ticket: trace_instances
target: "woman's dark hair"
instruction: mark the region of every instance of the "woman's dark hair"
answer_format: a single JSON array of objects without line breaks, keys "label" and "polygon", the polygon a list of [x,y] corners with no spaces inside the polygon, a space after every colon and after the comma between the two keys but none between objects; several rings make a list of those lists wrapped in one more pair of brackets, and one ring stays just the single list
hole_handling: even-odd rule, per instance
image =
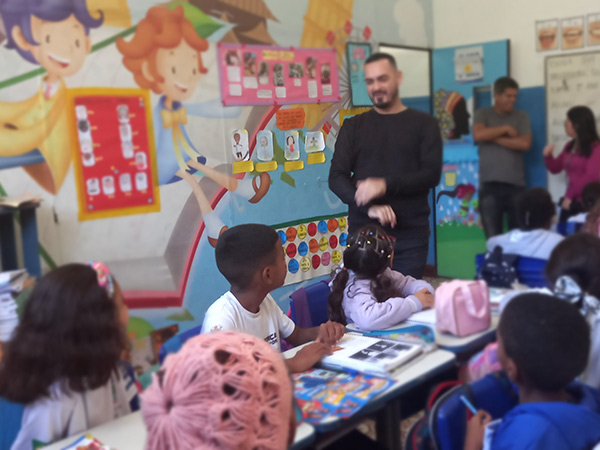
[{"label": "woman's dark hair", "polygon": [[536,187],[525,190],[518,195],[515,202],[517,219],[521,229],[526,230],[532,230],[542,228],[547,228],[551,223],[552,218],[556,213],[556,209],[549,192],[545,189],[540,187]]},{"label": "woman's dark hair", "polygon": [[394,242],[385,232],[382,228],[376,225],[367,225],[351,235],[348,240],[348,246],[343,255],[344,269],[338,272],[333,281],[332,288],[329,298],[329,315],[331,320],[347,325],[347,321],[342,305],[344,293],[349,277],[348,270],[352,270],[358,279],[370,279],[372,292],[378,302],[383,302],[390,298],[400,294],[398,290],[392,286],[391,280],[387,277],[381,275],[390,264],[394,248]]},{"label": "woman's dark hair", "polygon": [[545,273],[550,286],[554,286],[557,279],[562,276],[567,275],[571,277],[579,286],[584,291],[595,297],[600,298],[600,238],[586,233],[576,233],[562,240],[554,249],[551,254],[545,269]]},{"label": "woman's dark hair", "polygon": [[0,365],[0,396],[10,401],[25,404],[31,403],[50,394],[49,388],[57,381],[65,392],[80,392],[99,388],[108,382],[112,373],[116,373],[122,353],[127,347],[126,335],[120,323],[117,304],[98,283],[96,271],[88,266],[80,264],[69,264],[51,271],[38,281],[24,309],[22,318],[11,341],[6,345],[4,355]]},{"label": "woman's dark hair", "polygon": [[590,108],[583,106],[574,106],[567,113],[567,117],[571,122],[576,133],[576,138],[568,144],[568,150],[572,152],[575,150],[575,141],[577,144],[578,150],[581,155],[587,158],[589,158],[592,152],[592,147],[594,143],[600,141],[596,127],[596,121],[593,113]]}]

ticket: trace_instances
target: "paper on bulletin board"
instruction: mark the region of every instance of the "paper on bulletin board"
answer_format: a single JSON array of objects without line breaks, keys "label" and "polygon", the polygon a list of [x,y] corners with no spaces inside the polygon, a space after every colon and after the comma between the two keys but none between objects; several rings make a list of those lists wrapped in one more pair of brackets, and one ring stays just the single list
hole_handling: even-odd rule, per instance
[{"label": "paper on bulletin board", "polygon": [[337,64],[337,54],[335,49],[314,49],[218,43],[218,62],[222,103],[227,106],[236,105],[293,104],[327,102],[335,102],[340,100]]},{"label": "paper on bulletin board", "polygon": [[276,124],[277,128],[283,131],[294,129],[302,129],[305,124],[305,112],[303,108],[293,108],[289,109],[281,109],[277,111],[276,116]]},{"label": "paper on bulletin board", "polygon": [[292,224],[275,225],[274,227],[278,233],[286,253],[287,274],[285,284],[291,284],[310,279],[323,275],[329,274],[341,263],[348,236],[347,223],[347,216],[322,217],[311,220],[298,221]]},{"label": "paper on bulletin board", "polygon": [[364,64],[366,60],[371,54],[371,45],[368,43],[347,43],[347,55],[350,83],[352,104],[356,107],[365,106],[371,106],[372,102],[367,92],[366,85],[364,78]]},{"label": "paper on bulletin board", "polygon": [[483,80],[484,76],[483,62],[484,52],[482,46],[473,46],[475,47],[461,48],[457,48],[455,51],[454,63],[455,67],[455,78],[458,83],[469,83]]},{"label": "paper on bulletin board", "polygon": [[71,133],[74,139],[73,156],[79,207],[79,220],[87,220],[160,211],[160,202],[154,138],[152,127],[152,115],[149,91],[139,89],[81,88],[70,90],[69,107]]}]

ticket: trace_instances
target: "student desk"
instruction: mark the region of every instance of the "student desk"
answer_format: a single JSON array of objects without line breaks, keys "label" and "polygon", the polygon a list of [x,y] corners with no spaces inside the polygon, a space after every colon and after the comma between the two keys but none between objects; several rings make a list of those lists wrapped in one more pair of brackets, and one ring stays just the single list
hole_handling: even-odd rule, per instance
[{"label": "student desk", "polygon": [[[316,437],[316,442],[313,446],[318,449],[326,446],[343,436],[356,427],[365,418],[375,416],[378,441],[388,449],[401,449],[400,434],[400,404],[401,396],[413,388],[430,379],[436,375],[454,367],[456,359],[454,354],[444,350],[436,349],[431,352],[419,356],[391,373],[394,383],[391,387],[377,396],[354,416],[348,419],[331,419],[321,424]],[[284,357],[291,358],[302,346],[284,352]]]},{"label": "student desk", "polygon": [[[459,337],[448,334],[438,332],[435,328],[435,324],[427,323],[405,322],[385,330],[397,330],[416,325],[424,325],[434,329],[435,335],[436,343],[439,348],[453,353],[461,360],[469,357],[486,346],[486,345],[494,340],[499,319],[498,315],[492,314],[490,327],[485,331],[466,337]],[[359,332],[363,332],[352,324],[347,326],[348,331]]]},{"label": "student desk", "polygon": [[[61,450],[72,444],[85,434],[89,434],[111,448],[115,448],[121,450],[144,450],[146,441],[147,432],[140,411],[136,412],[70,437],[45,447],[42,449],[51,450]],[[297,428],[294,443],[291,448],[298,449],[308,447],[315,440],[315,432],[313,427],[309,424],[303,423]]]}]

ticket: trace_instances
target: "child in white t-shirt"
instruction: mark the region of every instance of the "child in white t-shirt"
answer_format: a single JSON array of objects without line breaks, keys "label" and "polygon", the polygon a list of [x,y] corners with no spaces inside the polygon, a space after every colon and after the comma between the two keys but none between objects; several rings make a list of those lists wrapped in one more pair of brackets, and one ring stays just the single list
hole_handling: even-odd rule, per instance
[{"label": "child in white t-shirt", "polygon": [[269,226],[257,224],[244,224],[229,229],[220,236],[215,252],[217,265],[220,271],[230,283],[231,289],[211,305],[206,313],[202,328],[203,332],[223,330],[236,331],[253,335],[267,342],[279,351],[281,338],[295,347],[313,340],[318,341],[305,347],[297,353],[295,357],[287,360],[289,371],[300,372],[309,368],[327,354],[331,353],[332,347],[344,334],[344,326],[330,321],[317,327],[303,329],[297,326],[283,313],[269,293],[273,290],[283,285],[287,272],[284,251],[277,233]]}]

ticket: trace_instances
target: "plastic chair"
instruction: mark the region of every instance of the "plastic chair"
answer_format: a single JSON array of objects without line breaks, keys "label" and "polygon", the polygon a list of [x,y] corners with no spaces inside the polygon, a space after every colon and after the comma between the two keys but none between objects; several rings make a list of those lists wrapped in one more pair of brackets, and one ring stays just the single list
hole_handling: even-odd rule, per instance
[{"label": "plastic chair", "polygon": [[159,362],[161,366],[165,359],[168,354],[177,353],[181,348],[185,342],[191,338],[201,334],[202,326],[200,325],[178,334],[172,337],[165,342],[164,343],[159,350]]},{"label": "plastic chair", "polygon": [[501,418],[518,404],[518,392],[503,372],[496,372],[470,384],[458,386],[445,393],[435,403],[430,413],[429,424],[431,435],[435,448],[439,450],[449,450],[463,448],[466,430],[467,412],[465,405],[460,399],[460,395],[465,395],[477,409],[482,409],[486,411],[495,419]]},{"label": "plastic chair", "polygon": [[297,290],[290,295],[290,317],[296,325],[302,328],[307,328],[317,326],[329,320],[328,303],[330,289],[327,281],[321,281]]},{"label": "plastic chair", "polygon": [[[519,282],[530,287],[549,287],[544,273],[544,271],[548,260],[543,259],[520,256],[517,260],[515,268]],[[483,253],[475,255],[476,273],[478,273],[484,263],[485,255]]]},{"label": "plastic chair", "polygon": [[2,417],[2,426],[0,429],[0,449],[10,449],[16,438],[21,428],[25,405],[11,402],[0,397],[0,417]]}]

